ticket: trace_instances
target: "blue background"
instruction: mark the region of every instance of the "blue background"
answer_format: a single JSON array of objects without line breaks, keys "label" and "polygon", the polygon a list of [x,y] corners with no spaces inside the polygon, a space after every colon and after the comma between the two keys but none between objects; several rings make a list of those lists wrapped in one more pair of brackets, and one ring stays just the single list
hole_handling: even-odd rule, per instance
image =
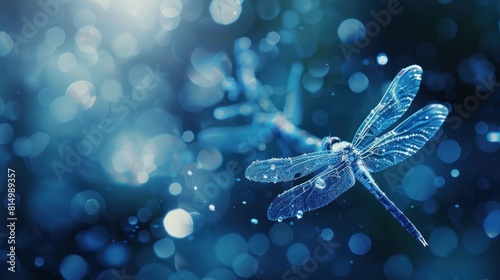
[{"label": "blue background", "polygon": [[[7,221],[7,167],[16,171],[16,274],[7,271],[7,227],[0,227],[1,279],[312,279],[497,279],[500,274],[498,267],[500,222],[498,154],[500,135],[498,112],[499,95],[496,70],[500,58],[499,1],[303,1],[99,0],[77,1],[64,0],[20,1],[0,1],[0,159],[0,189],[5,207],[0,219]],[[304,67],[292,90],[300,92],[301,102],[295,105],[304,112],[297,126],[320,138],[331,135],[349,141],[399,70],[414,63],[425,69],[420,90],[404,118],[429,103],[442,103],[451,110],[440,134],[417,155],[373,176],[383,190],[420,230],[430,245],[426,249],[409,235],[359,183],[328,206],[279,223],[267,220],[266,209],[275,197],[294,183],[263,184],[247,181],[243,171],[253,160],[302,154],[277,131],[256,123],[258,112],[272,112],[259,101],[266,100],[282,111],[290,89],[288,76],[295,62]],[[215,112],[231,105],[239,106],[235,115],[222,117]],[[245,68],[255,72],[256,80],[239,79],[237,74]],[[198,136],[209,129],[218,133],[209,141]],[[257,95],[246,87],[245,82],[261,85]],[[238,48],[245,50],[240,58]]]}]

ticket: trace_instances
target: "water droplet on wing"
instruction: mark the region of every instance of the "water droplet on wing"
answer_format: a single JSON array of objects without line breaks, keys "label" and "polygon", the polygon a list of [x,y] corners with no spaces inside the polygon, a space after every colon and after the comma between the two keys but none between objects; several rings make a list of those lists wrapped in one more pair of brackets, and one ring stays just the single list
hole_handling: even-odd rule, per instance
[{"label": "water droplet on wing", "polygon": [[272,176],[272,181],[273,183],[277,183],[278,181],[278,177],[276,176]]},{"label": "water droplet on wing", "polygon": [[324,180],[320,178],[318,178],[315,182],[315,187],[321,189],[325,188],[326,185]]},{"label": "water droplet on wing", "polygon": [[280,216],[281,217],[278,217],[277,221],[280,222],[284,221],[282,220],[284,219]]},{"label": "water droplet on wing", "polygon": [[264,179],[267,179],[268,177],[265,173],[263,176]]},{"label": "water droplet on wing", "polygon": [[276,167],[273,163],[270,167],[271,170],[275,170]]},{"label": "water droplet on wing", "polygon": [[303,212],[300,210],[299,210],[296,215],[297,219],[301,219],[303,216]]}]

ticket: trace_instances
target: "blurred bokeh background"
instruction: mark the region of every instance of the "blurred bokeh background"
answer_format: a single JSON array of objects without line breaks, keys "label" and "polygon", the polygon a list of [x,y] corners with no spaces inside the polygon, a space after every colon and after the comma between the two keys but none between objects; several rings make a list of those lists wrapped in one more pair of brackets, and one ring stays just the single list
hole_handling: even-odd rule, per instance
[{"label": "blurred bokeh background", "polygon": [[[16,170],[15,274],[7,270],[9,227],[0,226],[0,254],[2,279],[270,279],[499,279],[500,205],[498,151],[500,139],[499,92],[496,69],[500,60],[500,2],[485,0],[463,1],[444,0],[400,1],[240,0],[56,0],[24,1],[4,0],[0,1],[0,189],[3,205],[0,220],[7,225],[7,167]],[[349,141],[400,69],[415,63],[425,69],[420,90],[405,117],[429,103],[443,103],[451,112],[439,135],[414,157],[373,176],[380,186],[420,230],[430,245],[427,249],[409,235],[359,183],[328,206],[279,223],[267,220],[266,212],[271,200],[294,183],[263,184],[247,181],[243,171],[253,160],[298,155],[304,152],[262,119],[283,111],[296,126],[320,138],[331,135]]]}]

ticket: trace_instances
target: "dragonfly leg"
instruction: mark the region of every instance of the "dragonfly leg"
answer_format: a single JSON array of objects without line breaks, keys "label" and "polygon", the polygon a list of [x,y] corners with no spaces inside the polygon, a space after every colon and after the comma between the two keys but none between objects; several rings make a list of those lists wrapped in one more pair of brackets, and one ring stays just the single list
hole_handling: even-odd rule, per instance
[{"label": "dragonfly leg", "polygon": [[416,227],[404,214],[385,194],[378,186],[368,171],[362,166],[357,168],[356,177],[378,200],[384,207],[414,238],[421,242],[424,247],[428,246],[428,244],[422,235]]}]

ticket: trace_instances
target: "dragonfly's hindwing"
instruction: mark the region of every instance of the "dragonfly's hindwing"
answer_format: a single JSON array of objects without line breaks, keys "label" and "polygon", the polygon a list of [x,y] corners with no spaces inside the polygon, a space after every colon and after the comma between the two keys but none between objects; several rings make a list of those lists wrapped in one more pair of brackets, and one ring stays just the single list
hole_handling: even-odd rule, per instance
[{"label": "dragonfly's hindwing", "polygon": [[288,190],[276,197],[269,207],[268,212],[268,218],[271,220],[278,220],[296,216],[299,217],[304,213],[324,206],[328,204],[354,185],[355,179],[352,169],[347,162],[342,162],[334,166],[330,166],[325,170],[310,180],[294,187]]},{"label": "dragonfly's hindwing", "polygon": [[434,136],[445,120],[448,113],[448,109],[444,105],[434,104],[425,107],[421,109],[408,118],[394,129],[378,139],[361,151],[361,155],[367,169],[371,172],[378,172],[402,161],[411,156],[424,146],[427,141]]}]

